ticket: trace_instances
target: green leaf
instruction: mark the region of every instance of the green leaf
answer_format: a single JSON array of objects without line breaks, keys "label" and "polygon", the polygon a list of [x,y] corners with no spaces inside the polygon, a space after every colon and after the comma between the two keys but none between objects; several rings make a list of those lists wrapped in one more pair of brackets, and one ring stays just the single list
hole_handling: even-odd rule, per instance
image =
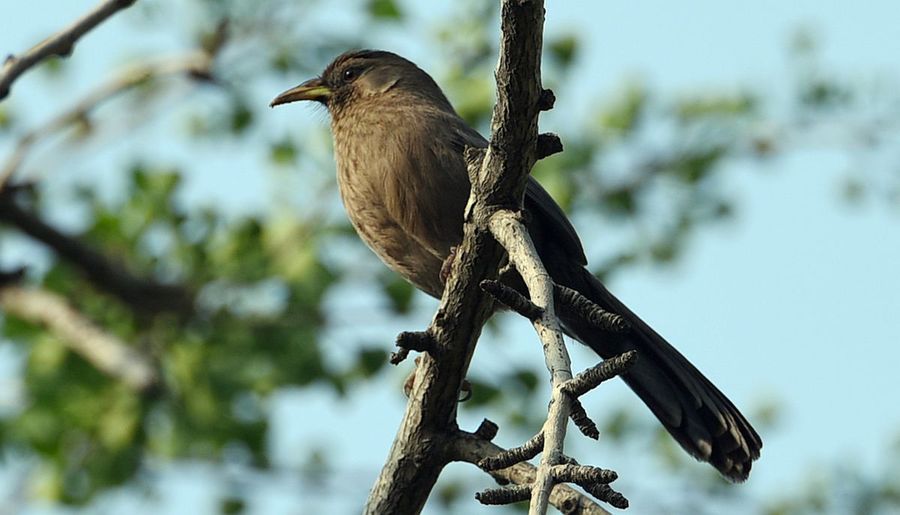
[{"label": "green leaf", "polygon": [[0,105],[0,131],[5,131],[11,128],[15,119],[8,106],[4,105]]},{"label": "green leaf", "polygon": [[387,353],[384,349],[376,347],[367,347],[359,350],[357,354],[357,362],[354,368],[361,377],[368,378],[376,374],[387,362]]},{"label": "green leaf", "polygon": [[850,102],[852,96],[849,90],[838,84],[824,79],[814,79],[805,84],[800,93],[800,101],[805,105],[812,108],[826,108],[842,106]]},{"label": "green leaf", "polygon": [[220,512],[227,515],[236,515],[244,512],[246,508],[246,503],[243,499],[236,497],[228,497],[222,500]]},{"label": "green leaf", "polygon": [[408,313],[411,307],[415,290],[409,283],[394,274],[390,274],[383,282],[383,290],[390,301],[392,309],[399,314],[403,314]]},{"label": "green leaf", "polygon": [[562,66],[567,67],[571,65],[577,54],[579,47],[579,41],[575,35],[567,35],[550,41],[549,48],[552,55]]},{"label": "green leaf", "polygon": [[404,15],[400,8],[394,0],[370,0],[368,7],[369,13],[375,18],[384,20],[399,21],[403,19]]},{"label": "green leaf", "polygon": [[526,392],[530,393],[534,392],[540,382],[540,379],[533,369],[519,369],[510,374],[509,380],[521,386]]},{"label": "green leaf", "polygon": [[621,187],[605,191],[602,195],[601,205],[606,210],[616,215],[625,216],[631,216],[637,211],[637,200],[635,196],[635,189],[628,187]]},{"label": "green leaf", "polygon": [[235,101],[232,106],[229,121],[230,129],[233,134],[237,135],[241,134],[252,125],[254,118],[253,112],[249,109],[245,103],[241,101]]},{"label": "green leaf", "polygon": [[602,111],[599,116],[599,124],[601,130],[620,137],[625,136],[632,132],[637,128],[648,103],[648,93],[643,85],[636,83],[626,85],[616,101]]},{"label": "green leaf", "polygon": [[732,95],[706,96],[684,99],[678,102],[675,108],[676,117],[683,122],[689,122],[700,118],[716,116],[733,117],[750,114],[754,111],[758,103],[755,97],[746,93]]},{"label": "green leaf", "polygon": [[37,325],[12,315],[5,313],[2,320],[2,332],[3,336],[11,340],[28,341],[35,337],[42,332],[42,329]]},{"label": "green leaf", "polygon": [[272,162],[277,165],[284,166],[292,165],[296,162],[297,154],[297,149],[293,142],[288,137],[271,145],[269,157]]},{"label": "green leaf", "polygon": [[486,405],[499,399],[502,394],[502,390],[491,384],[484,382],[470,379],[471,393],[471,398],[464,404],[469,408]]}]

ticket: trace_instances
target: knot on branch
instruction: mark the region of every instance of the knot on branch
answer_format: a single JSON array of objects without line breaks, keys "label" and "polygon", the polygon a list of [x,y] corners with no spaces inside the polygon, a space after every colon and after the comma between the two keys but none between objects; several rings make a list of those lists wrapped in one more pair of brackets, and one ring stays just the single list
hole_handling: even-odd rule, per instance
[{"label": "knot on branch", "polygon": [[539,160],[561,152],[564,150],[561,140],[557,134],[553,133],[542,133],[538,135],[537,141],[535,158]]},{"label": "knot on branch", "polygon": [[560,285],[555,285],[555,295],[556,301],[570,308],[571,311],[575,313],[588,322],[601,329],[617,332],[622,332],[630,328],[630,324],[620,315],[609,312],[605,310],[577,291]]},{"label": "knot on branch", "polygon": [[498,281],[494,280],[483,280],[480,284],[481,289],[490,295],[497,301],[517,313],[533,322],[543,316],[544,310],[540,307],[514,289],[505,285]]},{"label": "knot on branch", "polygon": [[498,432],[499,428],[497,424],[487,419],[483,419],[481,423],[474,433],[475,436],[485,441],[489,441],[493,440],[496,436]]},{"label": "knot on branch", "polygon": [[598,364],[585,370],[572,379],[566,382],[560,387],[562,392],[570,396],[573,400],[595,388],[605,381],[623,373],[637,360],[637,351],[630,350]]},{"label": "knot on branch", "polygon": [[404,331],[399,334],[396,339],[396,345],[400,349],[396,352],[392,353],[390,360],[391,364],[396,365],[406,359],[410,351],[427,352],[433,355],[437,348],[437,344],[432,334],[427,331]]},{"label": "knot on branch", "polygon": [[550,89],[542,89],[539,95],[537,105],[539,111],[549,111],[554,107],[556,99],[554,92]]},{"label": "knot on branch", "polygon": [[544,437],[543,432],[537,434],[521,446],[509,449],[492,456],[484,458],[478,462],[478,466],[485,471],[490,471],[502,469],[533,458],[542,451],[544,444]]},{"label": "knot on branch", "polygon": [[458,398],[459,403],[466,402],[472,398],[473,394],[473,387],[471,383],[467,379],[463,379],[461,383],[460,390],[460,394]]},{"label": "knot on branch", "polygon": [[524,484],[522,485],[513,485],[508,487],[488,489],[475,494],[475,499],[485,505],[503,505],[530,500],[531,496],[531,484]]}]

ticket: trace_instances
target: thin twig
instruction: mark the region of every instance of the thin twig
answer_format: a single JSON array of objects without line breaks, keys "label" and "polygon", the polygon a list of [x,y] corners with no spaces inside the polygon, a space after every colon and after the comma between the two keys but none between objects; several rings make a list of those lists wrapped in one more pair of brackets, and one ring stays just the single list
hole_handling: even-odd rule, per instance
[{"label": "thin twig", "polygon": [[544,440],[543,433],[538,433],[521,446],[509,449],[498,454],[486,457],[478,463],[479,467],[486,471],[491,471],[500,469],[529,460],[539,454],[543,448],[544,444]]},{"label": "thin twig", "polygon": [[39,43],[25,52],[20,56],[8,55],[0,71],[0,100],[4,99],[9,93],[12,85],[24,72],[51,56],[66,57],[72,54],[75,45],[78,40],[90,31],[119,11],[129,7],[134,4],[137,0],[104,0],[98,4],[90,11],[67,27]]},{"label": "thin twig", "polygon": [[618,314],[608,312],[576,290],[560,285],[555,285],[556,301],[565,306],[571,311],[596,327],[602,329],[615,332],[622,332],[628,329],[629,325],[626,319]]},{"label": "thin twig", "polygon": [[[488,457],[506,452],[503,448],[469,433],[459,430],[456,437],[452,438],[449,448],[453,460],[479,464]],[[607,511],[589,497],[565,484],[558,484],[552,491],[550,497],[550,504],[556,507],[561,513],[568,514],[593,515],[610,515]],[[536,475],[536,469],[532,464],[525,462],[519,462],[502,469],[492,470],[488,473],[500,484],[532,485]]]},{"label": "thin twig", "polygon": [[588,415],[585,409],[579,400],[573,397],[571,400],[570,409],[570,417],[573,422],[584,435],[595,440],[599,440],[600,434],[599,430],[595,423]]},{"label": "thin twig", "polygon": [[481,492],[476,493],[475,498],[481,503],[485,505],[502,505],[511,504],[531,499],[531,485],[513,485],[505,487],[488,489]]},{"label": "thin twig", "polygon": [[543,310],[513,288],[507,286],[499,281],[493,280],[486,280],[481,282],[481,288],[493,297],[499,302],[509,308],[531,321],[533,321],[541,317]]},{"label": "thin twig", "polygon": [[396,346],[407,351],[426,352],[433,353],[436,349],[436,342],[433,336],[427,331],[406,331],[399,333],[396,339]]},{"label": "thin twig", "polygon": [[196,51],[183,55],[163,58],[144,63],[126,70],[99,86],[81,99],[70,108],[21,136],[0,171],[0,191],[2,191],[36,143],[77,123],[85,120],[98,106],[120,94],[153,78],[174,75],[185,75],[195,78],[210,78],[212,63],[212,55],[205,51]]},{"label": "thin twig", "polygon": [[618,476],[616,472],[609,470],[595,467],[571,464],[561,464],[553,467],[552,472],[558,482],[574,483],[580,486],[587,488],[595,484],[607,484],[616,480]]},{"label": "thin twig", "polygon": [[141,392],[149,390],[158,384],[159,376],[150,359],[146,357],[111,334],[103,330],[70,305],[63,297],[47,291],[16,286],[7,286],[0,289],[0,306],[7,313],[46,327],[55,334],[73,351],[80,355],[102,372],[121,381],[132,389]]},{"label": "thin twig", "polygon": [[634,350],[630,350],[610,359],[604,361],[582,372],[562,387],[564,392],[574,398],[577,398],[600,385],[603,382],[624,373],[638,358],[638,353]]}]

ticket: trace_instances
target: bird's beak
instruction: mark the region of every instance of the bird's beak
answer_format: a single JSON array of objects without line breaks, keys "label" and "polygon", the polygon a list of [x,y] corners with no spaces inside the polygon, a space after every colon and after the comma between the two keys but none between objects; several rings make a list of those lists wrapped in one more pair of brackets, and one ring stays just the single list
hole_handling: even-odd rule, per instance
[{"label": "bird's beak", "polygon": [[331,89],[327,87],[320,78],[313,78],[299,85],[280,94],[270,103],[270,107],[303,100],[310,100],[319,101],[325,103],[332,94]]}]

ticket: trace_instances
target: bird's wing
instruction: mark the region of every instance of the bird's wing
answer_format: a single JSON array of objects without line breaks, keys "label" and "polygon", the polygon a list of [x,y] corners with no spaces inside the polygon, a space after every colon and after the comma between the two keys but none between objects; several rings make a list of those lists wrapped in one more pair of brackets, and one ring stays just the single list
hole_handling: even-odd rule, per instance
[{"label": "bird's wing", "polygon": [[583,266],[588,263],[580,240],[574,228],[562,209],[533,177],[529,177],[525,192],[524,207],[532,216],[532,225],[539,224],[542,231],[544,240],[554,243],[559,247],[578,264]]},{"label": "bird's wing", "polygon": [[[533,218],[532,223],[539,225],[531,230],[540,229],[542,239],[555,244],[580,265],[585,266],[587,262],[581,242],[574,228],[562,209],[534,177],[529,177],[526,186],[524,201],[524,206]],[[458,138],[459,151],[463,152],[466,145],[485,149],[488,145],[488,141],[459,118],[458,123],[454,124]]]}]

